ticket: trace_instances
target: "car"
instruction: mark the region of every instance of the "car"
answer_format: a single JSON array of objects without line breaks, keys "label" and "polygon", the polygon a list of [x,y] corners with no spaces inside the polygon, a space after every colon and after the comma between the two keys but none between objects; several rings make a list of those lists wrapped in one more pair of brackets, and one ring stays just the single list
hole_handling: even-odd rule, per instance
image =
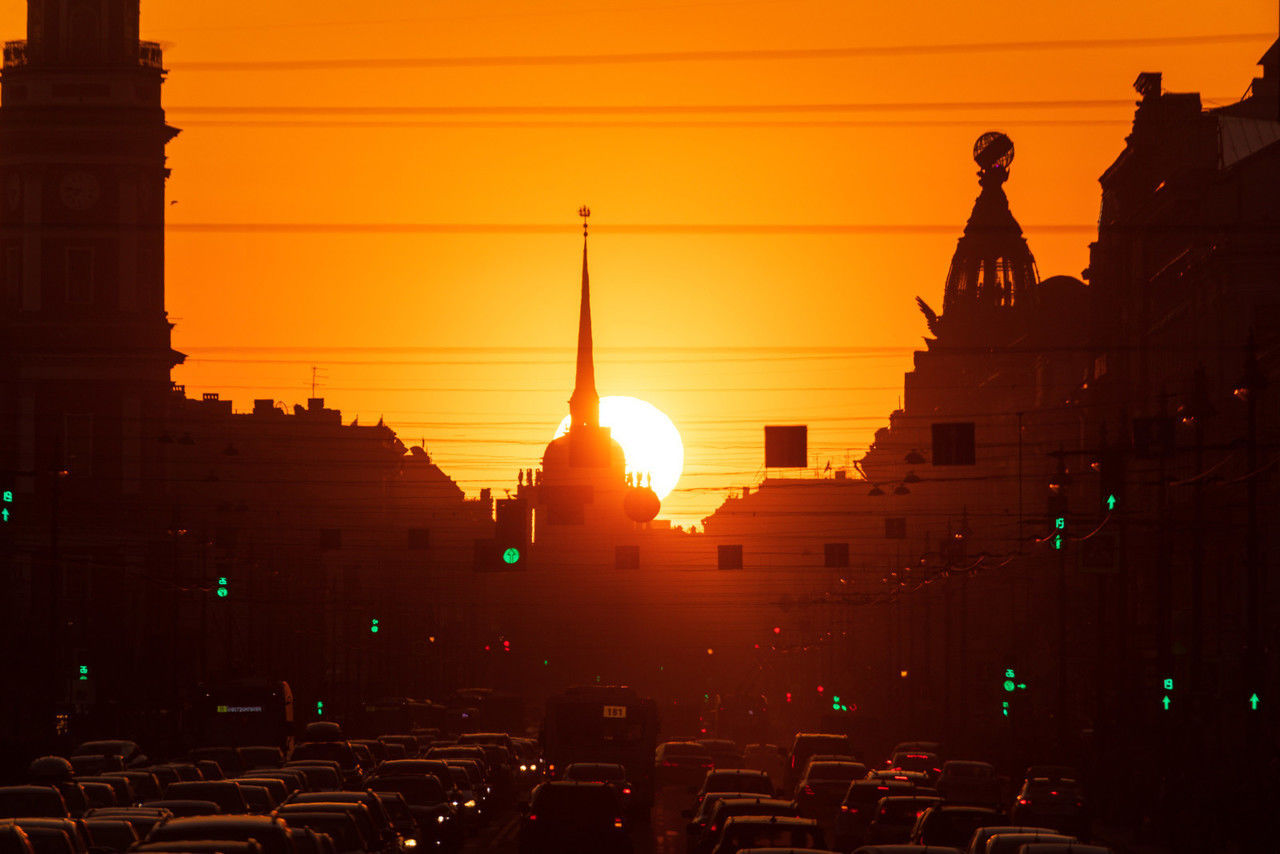
[{"label": "car", "polygon": [[376,793],[383,805],[393,826],[402,839],[403,848],[417,848],[422,835],[421,830],[417,821],[412,812],[408,803],[400,793],[387,791],[377,791]]},{"label": "car", "polygon": [[559,854],[564,851],[581,850],[612,854],[630,854],[631,843],[627,833],[622,807],[615,790],[605,783],[556,780],[541,783],[533,791],[530,802],[519,824],[518,837],[518,854]]},{"label": "car", "polygon": [[627,780],[625,767],[616,763],[577,762],[571,764],[565,768],[561,779],[570,780],[603,782],[613,787],[618,794],[625,814],[629,813],[631,804],[632,786]]},{"label": "car", "polygon": [[715,767],[742,767],[744,755],[733,740],[714,738],[700,738],[695,741],[704,746],[712,759]]},{"label": "car", "polygon": [[453,788],[450,794],[451,802],[457,811],[465,830],[476,828],[486,816],[484,800],[476,786],[481,786],[478,769],[470,768],[459,765],[450,765],[449,770],[452,778]]},{"label": "car", "polygon": [[959,848],[965,846],[975,830],[981,827],[1005,823],[1005,817],[991,808],[943,804],[927,809],[921,814],[912,830],[910,842],[914,844],[941,845]]},{"label": "car", "polygon": [[237,781],[184,781],[170,784],[166,790],[165,800],[193,800],[212,801],[218,805],[220,814],[243,814],[249,812],[249,805]]},{"label": "car", "polygon": [[435,776],[427,774],[413,775],[377,775],[366,783],[374,792],[397,792],[406,802],[419,830],[420,837],[430,842],[434,846],[453,851],[461,847],[464,835],[463,823],[449,797],[449,793]]},{"label": "car", "polygon": [[847,735],[835,733],[796,733],[790,750],[786,771],[785,788],[793,790],[798,782],[810,757],[817,754],[856,755]]},{"label": "car", "polygon": [[389,854],[399,848],[389,848],[380,837],[363,805],[351,803],[314,802],[310,803],[286,803],[277,808],[272,815],[283,820],[291,827],[307,827],[317,832],[330,834],[339,852],[379,852]]},{"label": "car", "polygon": [[237,776],[242,774],[248,769],[244,766],[243,759],[236,748],[228,746],[213,746],[191,749],[188,754],[192,762],[198,764],[203,761],[215,761],[225,775]]},{"label": "car", "polygon": [[266,788],[277,805],[287,799],[292,790],[286,781],[277,777],[257,776],[242,776],[234,779],[243,786],[257,786]]},{"label": "car", "polygon": [[773,797],[775,793],[772,782],[767,773],[753,769],[737,768],[718,768],[706,772],[702,785],[697,789],[693,806],[695,811],[700,807],[702,799],[709,793],[718,792],[736,792],[757,794],[767,797]]},{"label": "car", "polygon": [[885,844],[881,845],[868,845],[857,848],[852,854],[961,854],[956,848],[948,846],[905,844]]},{"label": "car", "polygon": [[943,765],[935,784],[940,797],[946,802],[950,803],[997,807],[1002,801],[1002,786],[994,767],[990,763],[979,761],[947,760]]},{"label": "car", "polygon": [[112,787],[115,797],[115,806],[129,806],[138,802],[132,783],[127,778],[105,775],[78,776],[74,778],[83,785],[90,783],[103,783]]},{"label": "car", "polygon": [[[236,840],[183,839],[151,843],[144,842],[134,847],[130,853],[137,852],[179,852],[179,854],[263,854],[263,848],[255,839]],[[286,832],[290,834],[290,843],[294,842],[291,829],[286,828]],[[296,850],[293,854],[300,854]]]},{"label": "car", "polygon": [[113,772],[106,772],[100,777],[118,777],[128,780],[132,788],[136,801],[159,799],[163,794],[161,785],[156,775],[148,771],[134,769],[130,770]]},{"label": "car", "polygon": [[670,741],[659,744],[655,754],[655,782],[659,785],[681,785],[696,786],[714,766],[713,758],[702,744],[691,741]]},{"label": "car", "polygon": [[236,780],[248,807],[247,812],[253,814],[270,814],[283,799],[275,796],[264,780],[260,785],[241,780]]},{"label": "car", "polygon": [[109,850],[122,853],[140,842],[141,836],[130,822],[121,818],[107,818],[91,817],[83,820],[83,825],[89,836],[92,851]]},{"label": "car", "polygon": [[294,847],[294,854],[339,854],[332,837],[327,833],[319,833],[307,827],[300,827],[290,826],[288,830],[291,841]]},{"label": "car", "polygon": [[1019,854],[1113,854],[1113,850],[1109,847],[1072,842],[1065,842],[1040,841],[1024,843],[1019,850]]},{"label": "car", "polygon": [[85,781],[81,778],[77,778],[77,783],[81,786],[86,798],[87,808],[106,807],[117,806],[117,799],[115,790],[110,784]]},{"label": "car", "polygon": [[901,751],[893,754],[888,766],[891,770],[923,773],[929,777],[931,781],[936,781],[942,772],[942,761],[936,753],[925,751]]},{"label": "car", "polygon": [[378,740],[387,745],[398,745],[405,755],[399,758],[417,758],[419,753],[419,746],[416,737],[410,734],[388,734],[379,736]]},{"label": "car", "polygon": [[236,748],[236,752],[241,761],[241,766],[247,771],[258,769],[277,769],[283,766],[285,759],[283,752],[280,748],[272,745],[257,745]]},{"label": "car", "polygon": [[28,835],[34,848],[38,852],[52,850],[63,851],[64,838],[74,854],[88,854],[90,839],[81,819],[37,817],[11,819],[5,820],[22,828]]},{"label": "car", "polygon": [[1073,837],[1056,833],[1046,834],[1031,832],[1015,832],[1013,833],[995,834],[988,838],[986,846],[986,854],[1018,854],[1024,845],[1043,842],[1062,843],[1070,843],[1079,842]]},{"label": "car", "polygon": [[68,818],[71,814],[63,796],[57,787],[49,785],[0,786],[0,817],[45,817]]},{"label": "car", "polygon": [[129,769],[145,765],[149,760],[135,741],[124,739],[105,739],[83,742],[70,753],[75,756],[120,756],[126,768]]},{"label": "car", "polygon": [[291,769],[257,769],[246,773],[246,776],[235,779],[252,780],[277,780],[286,788],[286,795],[295,792],[308,790],[306,773],[295,768]]},{"label": "car", "polygon": [[[798,813],[794,802],[775,798],[753,797],[738,797],[731,793],[728,797],[710,796],[704,801],[704,808],[689,826],[688,847],[689,854],[703,854],[710,851],[720,829],[730,817],[743,815],[796,817]],[[695,825],[703,814],[704,819],[694,832]]]},{"label": "car", "polygon": [[1000,833],[1031,833],[1050,834],[1054,832],[1051,828],[1014,826],[1009,825],[993,825],[977,828],[973,833],[965,850],[966,854],[985,854],[987,840],[991,837]]},{"label": "car", "polygon": [[368,813],[379,844],[388,850],[392,850],[397,845],[397,836],[394,826],[379,797],[372,789],[366,788],[358,791],[327,791],[304,793],[296,793],[290,796],[286,804],[306,803],[311,804],[320,803],[361,804]]},{"label": "car", "polygon": [[795,790],[795,798],[801,815],[810,818],[833,819],[851,783],[866,776],[866,766],[860,763],[840,761],[815,761],[809,763]]},{"label": "car", "polygon": [[[343,769],[333,761],[324,759],[290,759],[283,768],[297,770],[306,775],[308,786],[314,790],[336,790],[348,785],[354,785],[353,781]],[[309,748],[321,743],[311,743],[299,746]],[[352,765],[348,768],[358,768],[358,765]],[[354,752],[351,757],[354,764]]]},{"label": "car", "polygon": [[748,744],[744,750],[742,766],[764,771],[769,774],[775,785],[775,789],[779,789],[783,781],[786,761],[782,750],[777,745],[769,744]]},{"label": "car", "polygon": [[1016,825],[1031,825],[1055,828],[1059,831],[1084,839],[1088,839],[1091,829],[1091,820],[1080,784],[1071,779],[1061,778],[1057,780],[1037,777],[1023,783],[1009,811],[1009,823]]},{"label": "car", "polygon": [[917,794],[917,788],[914,783],[903,780],[872,778],[854,781],[850,784],[840,805],[840,811],[836,818],[834,846],[841,851],[846,851],[864,843],[869,825],[875,816],[880,799],[891,796],[905,796]]},{"label": "car", "polygon": [[370,760],[367,766],[371,769],[375,768],[378,763],[388,759],[386,745],[376,739],[353,739],[349,741],[354,749],[362,748],[368,752]]},{"label": "car", "polygon": [[114,755],[110,756],[98,755],[72,755],[68,760],[71,764],[77,777],[85,775],[99,774],[109,771],[125,770],[125,764],[122,757]]},{"label": "car", "polygon": [[144,839],[149,831],[157,824],[165,819],[174,816],[168,809],[138,806],[129,806],[127,807],[101,808],[88,810],[83,820],[99,819],[118,819],[126,821],[132,825],[140,838]]},{"label": "car", "polygon": [[865,841],[869,845],[892,844],[905,844],[909,842],[911,832],[920,815],[927,809],[940,803],[940,798],[936,796],[905,795],[884,797],[879,801],[867,830]]},{"label": "car", "polygon": [[144,802],[143,806],[166,810],[174,816],[181,817],[221,815],[221,809],[217,802],[199,799],[160,799],[158,800]]},{"label": "car", "polygon": [[703,839],[706,830],[710,823],[712,813],[719,802],[726,799],[749,799],[764,800],[767,796],[756,793],[746,792],[712,792],[704,796],[695,809],[686,809],[681,812],[682,816],[689,820],[686,826],[686,846],[688,850],[692,850],[696,842]]},{"label": "car", "polygon": [[34,854],[34,850],[30,841],[28,834],[19,827],[11,823],[7,824],[0,823],[0,854]]},{"label": "car", "polygon": [[711,848],[711,854],[737,854],[740,850],[759,847],[772,848],[826,849],[823,830],[815,820],[797,817],[739,815],[729,817],[720,829]]}]

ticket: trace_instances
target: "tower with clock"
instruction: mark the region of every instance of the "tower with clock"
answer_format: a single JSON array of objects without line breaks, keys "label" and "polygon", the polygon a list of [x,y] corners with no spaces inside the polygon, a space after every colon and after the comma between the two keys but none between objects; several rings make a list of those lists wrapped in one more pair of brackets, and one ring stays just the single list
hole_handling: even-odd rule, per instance
[{"label": "tower with clock", "polygon": [[27,0],[27,39],[5,42],[0,87],[0,385],[0,471],[13,485],[16,507],[5,542],[19,575],[61,574],[63,566],[123,566],[130,558],[110,551],[122,536],[162,512],[161,448],[157,441],[171,393],[170,370],[184,358],[172,350],[164,300],[164,240],[165,146],[178,132],[166,124],[160,96],[164,73],[159,45],[139,40],[140,0]]}]

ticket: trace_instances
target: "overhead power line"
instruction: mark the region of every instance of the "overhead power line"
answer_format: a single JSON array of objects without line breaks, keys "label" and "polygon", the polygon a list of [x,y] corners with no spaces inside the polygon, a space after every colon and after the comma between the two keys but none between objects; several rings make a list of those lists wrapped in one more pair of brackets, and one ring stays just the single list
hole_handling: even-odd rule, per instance
[{"label": "overhead power line", "polygon": [[[977,117],[972,119],[863,121],[859,120],[608,120],[409,120],[323,119],[311,120],[247,119],[181,120],[183,128],[209,128],[222,127],[313,130],[318,129],[559,129],[720,129],[784,128],[811,129],[944,127],[986,127],[992,123],[989,117]],[[998,122],[1005,127],[1012,127],[1127,126],[1130,120],[1125,117],[1101,119],[1011,119],[1005,117]]]},{"label": "overhead power line", "polygon": [[[173,106],[166,108],[168,113],[179,115],[222,116],[228,115],[267,116],[297,115],[360,116],[501,115],[633,115],[656,114],[778,114],[987,110],[1133,108],[1134,98],[1094,98],[1090,99],[1032,99],[997,101],[914,101],[708,104],[593,104],[571,105],[508,104],[486,105],[457,104],[447,105],[347,105],[317,104]],[[1232,96],[1202,97],[1203,101],[1228,102],[1235,100]]]},{"label": "overhead power line", "polygon": [[586,65],[817,60],[833,60],[950,54],[1122,49],[1252,43],[1275,37],[1273,33],[1232,33],[1203,35],[970,42],[931,44],[869,45],[843,47],[630,52],[623,53],[521,55],[334,58],[314,59],[181,61],[170,64],[171,69],[186,72],[244,72],[338,70],[398,70],[418,68],[439,68],[537,66],[582,66]]},{"label": "overhead power line", "polygon": [[[216,223],[170,222],[164,228],[172,233],[359,234],[560,234],[575,229],[572,224],[501,223],[388,223],[354,222],[345,223],[227,222]],[[603,233],[639,235],[682,234],[715,235],[865,234],[871,235],[926,234],[952,235],[957,232],[956,224],[805,224],[801,223],[731,224],[658,223],[642,224],[592,225],[593,229]],[[1098,230],[1096,224],[1048,224],[1024,226],[1024,230],[1045,234],[1093,234]]]}]

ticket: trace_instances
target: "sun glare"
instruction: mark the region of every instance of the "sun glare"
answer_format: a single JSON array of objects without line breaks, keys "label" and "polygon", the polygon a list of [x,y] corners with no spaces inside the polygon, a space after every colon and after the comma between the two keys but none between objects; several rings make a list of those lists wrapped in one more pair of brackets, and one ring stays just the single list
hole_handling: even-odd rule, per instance
[{"label": "sun glare", "polygon": [[[625,454],[627,471],[652,480],[652,488],[660,499],[665,499],[674,488],[682,473],[684,460],[684,449],[679,433],[671,420],[660,410],[648,402],[628,396],[608,396],[600,398],[600,420],[602,426],[610,428],[613,437],[621,446]],[[563,435],[569,430],[570,418],[566,416],[555,433],[556,438]]]}]

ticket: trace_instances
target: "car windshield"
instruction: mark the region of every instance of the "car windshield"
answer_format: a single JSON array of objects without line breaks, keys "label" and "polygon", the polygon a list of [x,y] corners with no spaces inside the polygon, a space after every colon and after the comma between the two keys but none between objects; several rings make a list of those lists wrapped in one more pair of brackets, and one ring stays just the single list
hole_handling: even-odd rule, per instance
[{"label": "car windshield", "polygon": [[808,778],[818,780],[851,781],[861,776],[866,772],[864,767],[850,763],[819,762],[810,766]]},{"label": "car windshield", "polygon": [[936,804],[936,800],[903,799],[889,798],[882,802],[877,816],[878,820],[885,823],[902,824],[913,823],[927,808]]},{"label": "car windshield", "polygon": [[583,781],[619,782],[625,781],[625,771],[622,766],[607,764],[585,764],[579,763],[568,766],[563,779]]},{"label": "car windshield", "polygon": [[440,803],[445,800],[444,790],[439,780],[433,776],[411,777],[399,777],[377,778],[371,784],[376,790],[396,792],[402,795],[407,803],[414,806],[428,806]]},{"label": "car windshield", "polygon": [[292,761],[305,760],[323,760],[336,761],[342,768],[352,768],[356,763],[355,756],[349,745],[339,742],[311,742],[298,745],[291,756]]},{"label": "car windshield", "polygon": [[563,787],[557,786],[545,786],[537,791],[530,808],[531,813],[545,818],[572,821],[607,814],[612,817],[618,813],[618,801],[612,789],[602,786]]},{"label": "car windshield", "polygon": [[663,745],[663,754],[670,757],[704,757],[709,756],[707,749],[700,744],[692,743],[670,742]]}]

